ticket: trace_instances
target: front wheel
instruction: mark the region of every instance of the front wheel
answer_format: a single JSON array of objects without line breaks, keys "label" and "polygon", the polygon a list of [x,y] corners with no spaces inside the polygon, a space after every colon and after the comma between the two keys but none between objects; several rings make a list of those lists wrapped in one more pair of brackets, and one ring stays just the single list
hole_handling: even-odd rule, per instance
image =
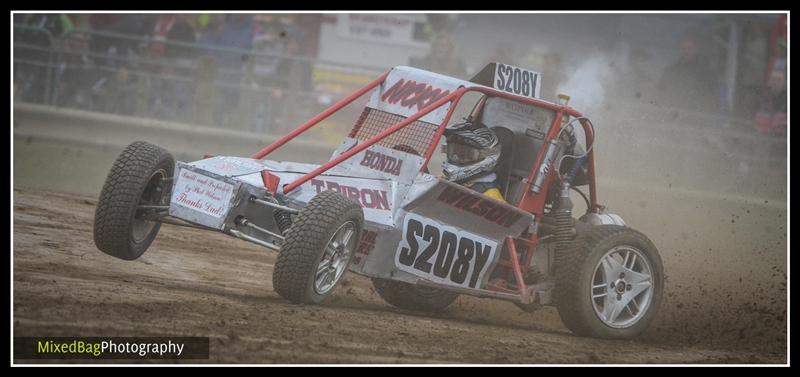
[{"label": "front wheel", "polygon": [[604,338],[629,339],[640,335],[648,326],[656,315],[663,295],[664,275],[662,262],[655,246],[646,236],[631,228],[615,225],[601,225],[595,227],[586,235],[577,240],[573,247],[557,257],[556,269],[555,303],[562,321],[576,335]]},{"label": "front wheel", "polygon": [[126,260],[135,260],[145,252],[156,236],[160,228],[160,223],[146,218],[141,206],[165,206],[169,205],[170,180],[173,175],[175,163],[173,156],[165,150],[155,145],[140,140],[127,146],[115,161],[106,179],[99,198],[95,214],[94,229],[94,240],[98,249],[109,255]]},{"label": "front wheel", "polygon": [[317,304],[329,297],[344,275],[355,253],[360,239],[364,221],[362,208],[356,203],[333,191],[323,191],[311,200],[305,208],[300,211],[288,230],[273,270],[273,288],[282,297],[294,303]]}]

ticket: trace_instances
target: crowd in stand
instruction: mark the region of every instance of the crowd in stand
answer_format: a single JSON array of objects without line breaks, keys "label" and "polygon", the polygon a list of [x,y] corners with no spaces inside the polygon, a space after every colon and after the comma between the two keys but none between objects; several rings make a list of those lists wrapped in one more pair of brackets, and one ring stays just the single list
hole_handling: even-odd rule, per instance
[{"label": "crowd in stand", "polygon": [[[229,123],[227,117],[235,112],[248,88],[258,90],[263,101],[272,104],[293,85],[301,85],[296,91],[309,91],[311,72],[307,60],[294,58],[303,56],[302,46],[306,42],[301,29],[282,18],[247,14],[15,14],[15,49],[15,96],[18,100],[127,115],[145,116],[163,119],[218,125]],[[288,79],[294,75],[307,78],[293,83]],[[48,50],[59,52],[48,57]]]},{"label": "crowd in stand", "polygon": [[[15,99],[121,114],[226,126],[243,104],[264,117],[280,122],[284,103],[296,104],[300,95],[312,91],[311,62],[301,58],[308,55],[307,40],[300,28],[278,17],[247,14],[14,14],[14,24],[26,26],[15,33],[15,58]],[[657,105],[700,113],[743,115],[753,120],[750,132],[779,137],[786,135],[786,17],[778,19],[768,39],[769,62],[751,71],[764,72],[763,78],[754,77],[747,86],[741,84],[737,91],[738,103],[726,105],[720,70],[709,64],[708,50],[693,37],[683,39],[676,50],[676,60],[667,67],[654,87],[652,98]],[[455,54],[452,38],[443,31],[432,36],[430,54],[408,62],[414,66],[468,79],[464,61]],[[554,54],[555,62],[547,63],[547,54],[537,67],[547,71],[545,92],[554,91],[550,86],[569,74]],[[645,59],[639,50],[633,49],[629,62],[634,79],[625,81],[641,86],[646,80],[634,76],[638,61]],[[649,99],[640,86],[626,91],[644,101]],[[497,59],[514,63],[499,47]],[[48,56],[48,49],[61,51],[57,57]],[[742,66],[748,64],[747,57],[758,54],[743,54]],[[759,31],[751,34],[764,41]],[[55,68],[48,59],[57,61]]]}]

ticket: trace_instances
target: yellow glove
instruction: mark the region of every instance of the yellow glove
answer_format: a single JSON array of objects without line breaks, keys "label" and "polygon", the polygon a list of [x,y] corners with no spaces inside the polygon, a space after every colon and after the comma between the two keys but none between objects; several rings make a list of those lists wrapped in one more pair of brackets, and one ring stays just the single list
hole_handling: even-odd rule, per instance
[{"label": "yellow glove", "polygon": [[505,199],[503,197],[500,191],[496,188],[491,188],[484,192],[483,194],[493,199],[498,200],[504,203],[507,203]]}]

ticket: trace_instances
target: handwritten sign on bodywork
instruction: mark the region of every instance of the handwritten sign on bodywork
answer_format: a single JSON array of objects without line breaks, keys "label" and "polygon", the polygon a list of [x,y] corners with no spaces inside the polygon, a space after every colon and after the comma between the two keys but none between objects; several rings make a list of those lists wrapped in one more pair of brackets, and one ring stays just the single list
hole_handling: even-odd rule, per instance
[{"label": "handwritten sign on bodywork", "polygon": [[181,169],[177,177],[177,181],[173,190],[171,202],[172,205],[183,207],[220,219],[224,218],[228,211],[232,196],[234,192],[234,187],[232,184],[199,174],[186,169]]}]

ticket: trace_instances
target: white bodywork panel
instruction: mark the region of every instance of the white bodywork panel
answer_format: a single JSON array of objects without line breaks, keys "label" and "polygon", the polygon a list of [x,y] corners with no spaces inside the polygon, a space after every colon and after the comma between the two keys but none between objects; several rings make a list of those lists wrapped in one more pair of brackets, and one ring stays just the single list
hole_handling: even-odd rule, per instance
[{"label": "white bodywork panel", "polygon": [[[321,165],[220,156],[178,165],[175,186],[189,192],[182,197],[180,191],[174,191],[170,211],[182,217],[191,216],[191,221],[225,230],[225,208],[242,207],[243,201],[226,193],[238,190],[249,195],[265,195],[262,172],[266,171],[280,179],[277,190],[289,206],[301,208],[322,190],[333,190],[359,203],[363,207],[365,218],[364,229],[350,269],[369,276],[412,282],[423,280],[439,285],[471,289],[482,288],[501,253],[506,238],[520,236],[533,221],[532,215],[515,207],[492,199],[456,184],[419,172],[425,161],[423,157],[374,144],[284,195],[283,187]],[[461,87],[482,86],[475,83],[409,67],[394,67],[382,85],[371,94],[367,107],[405,117],[410,116]],[[488,112],[497,124],[511,121],[542,123],[535,112],[512,106],[511,101],[489,101]],[[441,125],[450,109],[449,103],[420,118],[424,122]],[[338,156],[357,145],[358,139],[346,138],[332,155]],[[184,174],[181,165],[193,171]],[[201,209],[194,205],[202,198]]]},{"label": "white bodywork panel", "polygon": [[[364,210],[365,220],[375,226],[390,227],[394,226],[392,215],[397,193],[397,182],[387,177],[381,177],[366,169],[355,169],[349,164],[340,164],[305,183],[286,195],[286,199],[302,206],[323,190],[333,190],[361,204]],[[261,171],[266,170],[280,178],[279,186],[284,186],[320,166],[315,164],[283,162],[236,157],[219,156],[190,163],[189,165],[257,187],[263,187]]]},{"label": "white bodywork panel", "polygon": [[[532,216],[516,208],[460,186],[423,173],[416,173],[422,164],[421,157],[381,147],[372,147],[302,185],[285,196],[289,203],[301,207],[323,190],[335,190],[361,204],[365,215],[365,228],[350,269],[366,275],[412,282],[422,279],[436,284],[465,288],[479,288],[483,286],[491,268],[499,257],[505,238],[518,236],[531,224]],[[261,171],[266,170],[280,178],[279,187],[291,182],[319,166],[314,164],[304,164],[219,156],[186,164],[195,171],[205,172],[210,179],[204,184],[214,186],[219,181],[237,182],[250,186],[250,191],[263,190]],[[402,166],[389,168],[398,161],[368,166],[362,165],[368,155],[367,151],[403,160]],[[192,210],[192,221],[220,229],[224,218]],[[337,154],[350,147],[352,140],[343,144]],[[424,227],[409,233],[408,229],[420,224]],[[398,257],[405,247],[407,251],[403,260]],[[184,219],[187,215],[185,211],[178,216]],[[180,178],[175,182],[178,186],[184,181]],[[431,246],[433,236],[437,243]]]},{"label": "white bodywork panel", "polygon": [[[435,73],[405,66],[400,66],[392,69],[385,81],[377,90],[373,92],[368,102],[367,107],[387,112],[405,117],[409,117],[419,111],[424,107],[446,96],[461,87],[470,87],[479,86],[474,83]],[[452,105],[448,103],[440,107],[420,118],[421,121],[437,125],[441,124]]]}]

